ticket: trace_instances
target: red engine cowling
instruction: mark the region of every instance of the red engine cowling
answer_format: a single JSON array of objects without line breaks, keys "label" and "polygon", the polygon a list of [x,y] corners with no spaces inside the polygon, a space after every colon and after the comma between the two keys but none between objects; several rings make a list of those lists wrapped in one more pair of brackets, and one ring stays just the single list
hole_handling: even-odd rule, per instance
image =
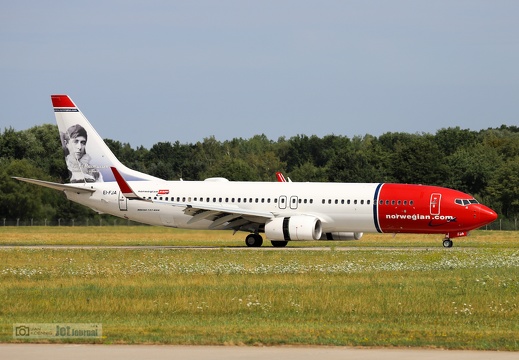
[{"label": "red engine cowling", "polygon": [[282,217],[273,219],[265,224],[265,235],[270,240],[317,240],[321,238],[322,234],[322,226],[321,221],[317,218],[312,216],[300,215],[302,216]]},{"label": "red engine cowling", "polygon": [[358,240],[362,238],[363,234],[362,232],[332,232],[330,233],[323,233],[320,240],[334,240],[341,241]]}]

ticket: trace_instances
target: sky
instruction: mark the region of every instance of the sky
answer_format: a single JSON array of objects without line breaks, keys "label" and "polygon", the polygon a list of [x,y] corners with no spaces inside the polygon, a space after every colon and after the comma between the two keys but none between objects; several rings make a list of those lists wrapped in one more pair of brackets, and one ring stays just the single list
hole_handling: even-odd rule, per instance
[{"label": "sky", "polygon": [[46,123],[55,123],[50,94],[68,94],[102,137],[148,148],[159,142],[195,143],[212,136],[221,141],[263,134],[272,140],[299,135],[379,136],[386,132],[433,133],[442,128],[459,127],[476,131],[503,125],[519,125],[519,1],[441,0],[344,1],[272,0],[168,0],[14,1],[0,0],[0,129],[23,130]]}]

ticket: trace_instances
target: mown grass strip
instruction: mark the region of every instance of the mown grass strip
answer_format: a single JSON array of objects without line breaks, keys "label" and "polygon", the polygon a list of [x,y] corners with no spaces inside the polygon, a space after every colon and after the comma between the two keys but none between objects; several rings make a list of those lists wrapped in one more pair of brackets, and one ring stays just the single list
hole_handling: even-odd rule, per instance
[{"label": "mown grass strip", "polygon": [[[198,231],[160,227],[144,226],[125,226],[53,227],[33,226],[35,227],[0,227],[0,245],[84,245],[107,246],[137,246],[141,245],[188,246],[244,247],[245,233],[238,233],[234,234],[230,231]],[[311,246],[328,247],[382,247],[386,246],[395,247],[424,247],[437,248],[442,246],[442,235],[398,234],[394,236],[390,234],[366,234],[360,241],[321,241],[303,242],[293,241],[289,243],[288,247],[307,247]],[[454,239],[455,247],[470,247],[519,248],[519,232],[505,231],[480,231],[472,231],[471,236]],[[270,241],[265,241],[263,246],[270,246]]]},{"label": "mown grass strip", "polygon": [[227,344],[297,344],[391,346],[419,346],[466,349],[519,350],[519,253],[517,249],[497,248],[437,249],[426,251],[401,250],[311,251],[236,251],[230,250],[200,251],[189,249],[146,250],[78,249],[0,249],[0,300],[0,341],[12,341],[12,324],[24,322],[102,322],[105,338],[97,341],[107,343]]}]

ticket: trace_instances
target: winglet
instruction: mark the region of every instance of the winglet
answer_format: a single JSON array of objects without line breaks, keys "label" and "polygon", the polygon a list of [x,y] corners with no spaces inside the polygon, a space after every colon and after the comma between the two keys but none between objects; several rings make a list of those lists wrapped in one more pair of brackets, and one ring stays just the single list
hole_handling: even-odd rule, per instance
[{"label": "winglet", "polygon": [[285,178],[285,176],[280,172],[276,172],[277,181],[280,182],[292,182],[290,178]]},{"label": "winglet", "polygon": [[284,176],[281,172],[276,172],[277,181],[280,182],[286,182],[286,180]]},{"label": "winglet", "polygon": [[148,200],[143,198],[136,194],[130,186],[115,167],[111,167],[111,169],[118,185],[121,191],[125,197],[131,200],[135,200],[150,201]]}]

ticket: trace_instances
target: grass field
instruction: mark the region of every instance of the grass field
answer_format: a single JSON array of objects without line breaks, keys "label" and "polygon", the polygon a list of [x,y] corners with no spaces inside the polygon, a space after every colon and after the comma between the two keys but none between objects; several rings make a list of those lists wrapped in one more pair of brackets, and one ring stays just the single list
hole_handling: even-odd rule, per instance
[{"label": "grass field", "polygon": [[[12,327],[13,323],[102,323],[104,338],[92,341],[102,343],[235,344],[259,345],[296,344],[437,347],[453,349],[482,349],[519,351],[519,232],[474,232],[473,236],[455,241],[455,248],[443,249],[439,236],[396,235],[368,235],[356,242],[290,243],[288,247],[301,246],[319,246],[314,250],[277,249],[273,251],[231,249],[244,246],[243,235],[226,232],[194,232],[144,226],[140,227],[122,227],[0,228],[0,245],[164,245],[180,247],[160,249],[80,249],[0,247],[0,342],[13,342]],[[197,250],[183,246],[213,246],[209,249]]]}]

